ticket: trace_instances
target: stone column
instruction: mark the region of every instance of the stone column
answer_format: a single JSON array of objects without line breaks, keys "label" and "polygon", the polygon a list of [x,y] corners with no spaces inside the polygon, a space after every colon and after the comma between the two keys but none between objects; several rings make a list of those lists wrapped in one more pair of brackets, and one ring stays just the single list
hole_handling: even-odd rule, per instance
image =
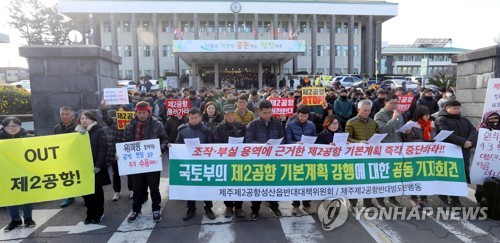
[{"label": "stone column", "polygon": [[218,15],[216,12],[214,15],[214,20],[215,36],[215,40],[219,40],[219,24]]},{"label": "stone column", "polygon": [[263,80],[262,76],[263,70],[263,64],[261,60],[259,60],[258,63],[258,86],[259,90],[263,88]]},{"label": "stone column", "polygon": [[194,23],[194,40],[198,40],[199,38],[199,23],[198,14],[196,13],[194,13],[194,21],[193,19]]},{"label": "stone column", "polygon": [[158,17],[156,13],[153,13],[152,20],[152,24],[153,44],[153,58],[154,64],[153,79],[159,79],[160,76],[164,76],[161,73],[159,62],[159,53],[158,34],[159,36],[158,29]]},{"label": "stone column", "polygon": [[[181,72],[180,67],[180,63],[179,56],[176,54],[174,54],[174,71],[180,78]],[[178,28],[178,15],[179,14],[175,13],[173,15],[173,21],[174,31],[177,28],[180,33],[183,30],[179,29]]]},{"label": "stone column", "polygon": [[336,16],[334,15],[331,16],[330,27],[330,70],[330,75],[334,75],[335,73],[335,47],[336,43],[335,38],[335,32]]},{"label": "stone column", "polygon": [[235,13],[234,16],[234,26],[233,24],[234,30],[234,34],[235,40],[238,40],[238,13]]},{"label": "stone column", "polygon": [[133,76],[134,80],[132,81],[138,82],[139,80],[139,62],[138,41],[138,29],[136,15],[135,13],[132,13],[131,20],[131,24],[132,44],[132,48],[133,68]]},{"label": "stone column", "polygon": [[366,49],[366,56],[367,62],[366,60],[367,66],[367,73],[370,77],[374,77],[375,75],[374,66],[375,62],[375,58],[374,54],[375,54],[373,42],[374,37],[373,26],[373,17],[371,14],[368,18],[366,29],[366,36],[362,36],[363,39],[365,39],[367,44]]},{"label": "stone column", "polygon": [[255,40],[258,40],[259,38],[258,32],[259,20],[257,12],[255,15],[254,13],[254,23],[253,28],[254,28],[253,32],[253,36]]},{"label": "stone column", "polygon": [[274,14],[273,29],[273,39],[276,40],[277,40],[279,35],[278,30],[278,14]]},{"label": "stone column", "polygon": [[[295,35],[294,35],[293,39],[296,40],[297,38],[297,34],[299,30],[298,27],[298,16],[299,15],[295,14],[293,16],[293,30]],[[293,62],[293,73],[299,72],[298,71],[298,57],[294,57]],[[307,53],[307,48],[306,51]]]},{"label": "stone column", "polygon": [[219,64],[220,63],[216,62],[214,64],[214,83],[215,87],[221,87],[219,80]]},{"label": "stone column", "polygon": [[92,31],[88,31],[93,33],[91,34],[89,33],[87,44],[92,45],[94,44],[94,37],[96,34],[95,24],[94,21],[94,17],[92,13],[89,13],[88,17],[89,25],[89,29]]},{"label": "stone column", "polygon": [[279,62],[279,69],[280,73],[279,77],[278,82],[282,80],[284,76],[284,59],[280,59]]},{"label": "stone column", "polygon": [[[377,57],[376,57],[379,61],[377,65],[376,63],[376,67],[379,73],[381,72],[381,63],[380,59],[382,52],[382,23],[377,22],[375,25],[375,39],[374,37],[375,43],[375,49],[377,53]],[[375,59],[374,57],[373,59]]]},{"label": "stone column", "polygon": [[111,26],[112,30],[111,35],[112,42],[112,46],[111,50],[113,54],[118,55],[118,43],[117,30],[116,21],[116,17],[115,13],[111,13],[110,16]]},{"label": "stone column", "polygon": [[103,88],[116,88],[119,75],[118,66],[121,62],[121,57],[104,50],[94,45],[49,45],[44,46],[27,46],[19,48],[19,55],[27,58],[29,67],[31,84],[31,95],[35,134],[39,136],[52,134],[54,125],[60,123],[59,108],[63,106],[70,106],[77,112],[84,110],[91,110],[100,116],[100,103],[103,98]]},{"label": "stone column", "polygon": [[349,16],[348,29],[348,73],[351,74],[353,73],[354,59],[354,15],[350,15],[352,16]]},{"label": "stone column", "polygon": [[317,15],[313,13],[312,18],[311,37],[311,70],[310,74],[316,74],[317,70]]}]

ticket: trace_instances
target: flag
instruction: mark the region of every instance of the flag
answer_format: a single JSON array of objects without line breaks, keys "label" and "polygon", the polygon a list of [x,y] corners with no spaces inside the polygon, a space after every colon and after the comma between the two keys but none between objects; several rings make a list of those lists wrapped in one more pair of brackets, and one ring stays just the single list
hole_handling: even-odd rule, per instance
[{"label": "flag", "polygon": [[287,39],[292,40],[293,40],[293,39],[295,35],[294,31],[292,29],[289,34],[289,38]]},{"label": "flag", "polygon": [[254,39],[258,38],[257,37],[257,32],[256,27],[254,24],[253,31]]},{"label": "flag", "polygon": [[174,31],[174,39],[177,40],[178,40],[180,36],[179,35],[179,31],[177,27]]},{"label": "flag", "polygon": [[274,37],[278,37],[279,35],[279,27],[275,27],[274,30]]}]

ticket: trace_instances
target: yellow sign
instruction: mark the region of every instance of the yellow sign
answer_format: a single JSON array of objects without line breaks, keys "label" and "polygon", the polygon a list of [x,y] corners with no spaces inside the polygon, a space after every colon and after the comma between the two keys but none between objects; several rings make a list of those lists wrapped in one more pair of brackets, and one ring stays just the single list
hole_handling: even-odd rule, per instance
[{"label": "yellow sign", "polygon": [[302,89],[302,103],[308,105],[308,106],[317,105],[322,105],[324,101],[325,93],[325,88],[321,87],[305,87],[303,88]]},{"label": "yellow sign", "polygon": [[0,207],[55,200],[85,195],[94,193],[94,182],[93,163],[89,137],[88,133],[71,133],[59,135],[14,139],[0,140],[0,159],[1,163],[0,178]]},{"label": "yellow sign", "polygon": [[124,130],[126,126],[126,124],[127,126],[134,117],[135,113],[136,112],[130,111],[118,111],[116,112],[117,128],[120,130]]}]

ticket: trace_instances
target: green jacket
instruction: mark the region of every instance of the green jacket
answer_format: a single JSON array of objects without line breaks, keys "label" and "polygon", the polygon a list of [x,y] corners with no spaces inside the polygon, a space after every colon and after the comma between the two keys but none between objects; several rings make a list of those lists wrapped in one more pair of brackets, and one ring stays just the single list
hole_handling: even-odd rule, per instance
[{"label": "green jacket", "polygon": [[393,112],[383,108],[377,113],[376,112],[374,119],[378,126],[379,133],[387,133],[387,136],[381,141],[384,143],[399,142],[403,142],[402,133],[394,131],[400,128],[405,124],[404,117],[400,114],[396,121],[391,121],[393,114]]},{"label": "green jacket", "polygon": [[346,130],[349,134],[348,142],[349,141],[355,143],[359,142],[363,140],[368,141],[378,130],[377,124],[374,120],[370,118],[366,119],[362,118],[359,115],[347,121],[346,126]]}]

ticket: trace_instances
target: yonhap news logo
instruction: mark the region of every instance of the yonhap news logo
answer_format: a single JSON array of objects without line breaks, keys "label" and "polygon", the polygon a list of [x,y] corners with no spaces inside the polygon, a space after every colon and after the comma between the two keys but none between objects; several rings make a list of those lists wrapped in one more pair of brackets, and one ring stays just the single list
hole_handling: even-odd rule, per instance
[{"label": "yonhap news logo", "polygon": [[322,225],[322,228],[326,231],[330,231],[341,226],[346,222],[348,215],[347,201],[344,197],[341,196],[325,200],[319,205],[318,212],[318,217]]}]

